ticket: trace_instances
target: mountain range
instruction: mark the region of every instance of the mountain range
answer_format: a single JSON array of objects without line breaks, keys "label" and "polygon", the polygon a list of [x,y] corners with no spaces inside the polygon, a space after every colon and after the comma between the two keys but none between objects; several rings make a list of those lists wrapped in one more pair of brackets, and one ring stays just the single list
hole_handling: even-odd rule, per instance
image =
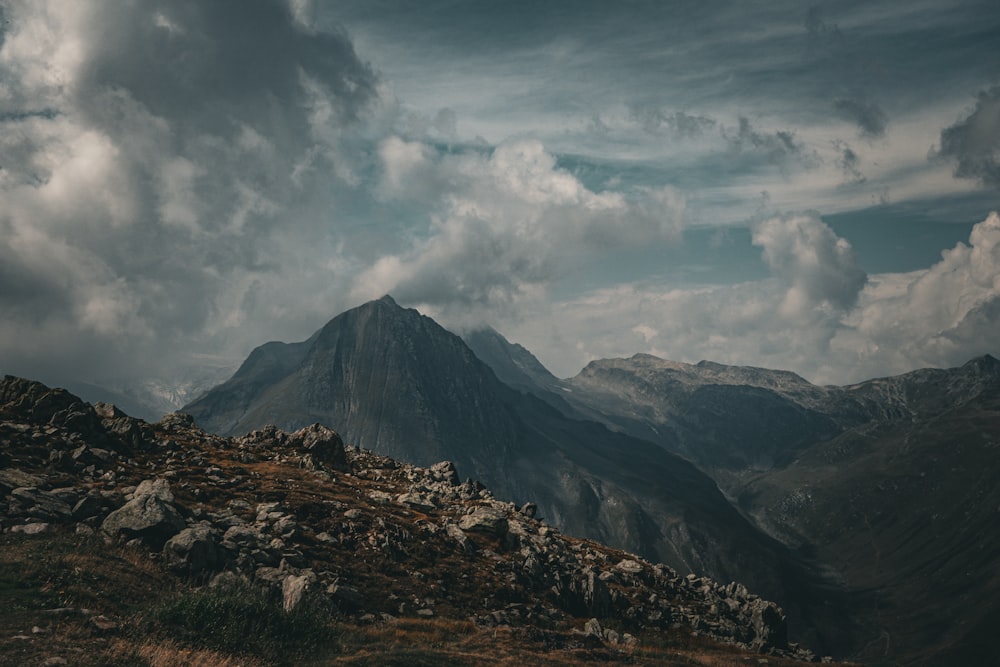
[{"label": "mountain range", "polygon": [[999,363],[988,355],[951,370],[929,370],[842,387],[819,387],[790,372],[711,363],[683,364],[645,355],[593,362],[574,378],[558,380],[524,348],[487,329],[454,335],[424,316],[385,297],[339,315],[304,342],[271,343],[256,348],[232,377],[183,408],[200,426],[221,435],[237,435],[271,424],[290,431],[318,421],[338,430],[349,443],[419,465],[450,459],[461,474],[481,480],[506,500],[537,503],[540,512],[565,532],[599,540],[677,569],[744,583],[753,591],[780,602],[788,611],[790,632],[815,650],[890,664],[938,664],[988,651],[988,629],[997,616],[998,496],[990,481],[997,471]]}]

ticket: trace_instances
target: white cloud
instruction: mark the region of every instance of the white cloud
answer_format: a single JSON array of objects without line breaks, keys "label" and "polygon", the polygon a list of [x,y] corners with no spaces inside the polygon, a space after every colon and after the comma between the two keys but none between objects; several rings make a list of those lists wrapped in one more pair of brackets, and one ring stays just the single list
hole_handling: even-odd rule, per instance
[{"label": "white cloud", "polygon": [[753,231],[753,244],[763,248],[763,257],[773,273],[785,286],[786,290],[782,303],[782,311],[790,315],[800,316],[817,307],[827,306],[837,312],[842,312],[853,306],[866,279],[865,273],[857,266],[850,243],[839,237],[815,216],[791,216],[783,218],[773,218],[757,224]]},{"label": "white cloud", "polygon": [[353,292],[357,301],[390,292],[404,302],[425,304],[433,309],[505,307],[544,290],[570,267],[611,249],[674,240],[681,229],[684,201],[672,188],[596,192],[585,187],[575,176],[557,166],[555,159],[538,141],[517,141],[504,144],[487,154],[473,151],[456,154],[434,152],[425,144],[390,137],[379,146],[383,175],[381,192],[405,205],[417,205],[431,209],[425,233],[415,238],[409,249],[382,257],[358,277]]},{"label": "white cloud", "polygon": [[[553,304],[549,317],[537,312],[497,324],[513,341],[535,341],[532,350],[560,376],[573,375],[590,360],[646,352],[677,361],[695,362],[704,359],[740,365],[752,365],[793,370],[815,382],[845,384],[877,376],[902,373],[921,366],[956,366],[977,355],[999,352],[996,334],[1000,329],[1000,217],[994,212],[973,228],[969,241],[944,252],[941,261],[926,269],[903,274],[872,274],[866,282],[844,242],[815,217],[786,217],[763,222],[755,229],[755,244],[760,245],[773,274],[769,279],[735,285],[667,290],[654,284],[633,284],[595,290],[583,296]],[[588,334],[577,346],[566,344],[581,330]]]}]

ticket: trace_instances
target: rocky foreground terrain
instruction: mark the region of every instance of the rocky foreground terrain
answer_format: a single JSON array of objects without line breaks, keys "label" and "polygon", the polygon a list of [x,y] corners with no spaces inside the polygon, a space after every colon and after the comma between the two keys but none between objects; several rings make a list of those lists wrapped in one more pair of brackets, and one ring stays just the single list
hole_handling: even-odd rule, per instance
[{"label": "rocky foreground terrain", "polygon": [[154,425],[132,418],[106,404],[91,405],[62,390],[7,376],[0,387],[0,664],[149,664],[535,664],[568,665],[597,660],[635,664],[720,665],[762,664],[791,665],[816,658],[788,640],[783,610],[736,583],[721,584],[588,541],[562,535],[537,515],[535,505],[501,502],[477,481],[462,481],[448,461],[423,469],[345,445],[334,431],[317,424],[288,434],[270,426],[233,439],[205,433],[185,414],[171,414]]}]

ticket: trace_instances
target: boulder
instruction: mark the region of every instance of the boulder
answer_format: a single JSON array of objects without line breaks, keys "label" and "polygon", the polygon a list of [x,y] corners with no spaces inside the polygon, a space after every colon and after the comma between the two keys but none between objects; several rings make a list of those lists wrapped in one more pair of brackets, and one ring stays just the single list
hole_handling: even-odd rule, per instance
[{"label": "boulder", "polygon": [[296,575],[290,573],[281,584],[281,597],[286,611],[291,611],[299,605],[309,589],[309,586],[315,578],[304,574]]},{"label": "boulder", "polygon": [[505,513],[490,507],[478,507],[471,513],[463,516],[459,521],[459,528],[465,531],[475,532],[502,537],[508,532],[508,523]]},{"label": "boulder", "polygon": [[211,528],[205,525],[197,525],[183,530],[166,541],[163,550],[164,563],[174,572],[180,574],[196,574],[217,569],[223,561],[221,550],[217,547],[214,534]]},{"label": "boulder", "polygon": [[445,482],[451,486],[458,486],[460,483],[460,478],[454,464],[450,461],[443,461],[431,466],[430,470],[437,481]]},{"label": "boulder", "polygon": [[318,423],[314,423],[290,434],[288,444],[312,457],[313,462],[321,466],[347,470],[346,454],[343,443],[339,435],[331,429]]},{"label": "boulder", "polygon": [[134,494],[133,499],[120,508],[110,513],[103,522],[101,527],[104,532],[114,538],[129,540],[139,538],[149,547],[160,550],[168,540],[186,527],[186,523],[174,507],[165,498],[173,498],[168,486],[164,480],[156,480],[164,483],[159,485],[150,482],[146,487],[147,482],[141,483]]},{"label": "boulder", "polygon": [[446,529],[447,534],[456,541],[465,554],[473,554],[476,550],[476,546],[465,534],[458,526],[452,525],[448,525]]},{"label": "boulder", "polygon": [[436,508],[436,504],[428,495],[415,492],[407,492],[399,495],[396,499],[398,503],[422,510],[432,510]]},{"label": "boulder", "polygon": [[198,429],[193,417],[189,414],[178,412],[174,412],[163,416],[158,424],[165,429]]},{"label": "boulder", "polygon": [[763,652],[772,649],[788,649],[788,644],[786,619],[784,613],[775,603],[760,599],[756,599],[750,602],[751,610],[750,616],[755,635],[749,645],[751,649]]},{"label": "boulder", "polygon": [[166,503],[173,503],[174,497],[170,488],[168,480],[163,479],[158,479],[154,480],[142,480],[133,492],[133,499],[137,499],[149,496],[154,496]]}]

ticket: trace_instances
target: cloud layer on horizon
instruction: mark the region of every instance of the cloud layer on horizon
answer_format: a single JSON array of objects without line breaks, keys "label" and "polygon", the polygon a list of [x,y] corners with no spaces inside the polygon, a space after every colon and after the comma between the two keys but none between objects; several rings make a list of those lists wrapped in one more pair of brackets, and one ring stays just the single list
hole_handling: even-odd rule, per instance
[{"label": "cloud layer on horizon", "polygon": [[538,340],[532,351],[561,376],[573,375],[587,361],[644,352],[674,360],[694,363],[705,358],[717,362],[794,370],[815,383],[846,384],[921,368],[955,366],[981,354],[998,354],[996,332],[1000,330],[1000,216],[995,212],[973,227],[969,240],[943,252],[941,261],[926,269],[902,274],[865,275],[854,260],[852,248],[814,215],[769,219],[757,225],[753,237],[772,270],[772,278],[737,285],[670,289],[656,284],[629,284],[594,291],[578,298],[554,303],[551,318],[511,320],[503,331],[512,340]]}]

